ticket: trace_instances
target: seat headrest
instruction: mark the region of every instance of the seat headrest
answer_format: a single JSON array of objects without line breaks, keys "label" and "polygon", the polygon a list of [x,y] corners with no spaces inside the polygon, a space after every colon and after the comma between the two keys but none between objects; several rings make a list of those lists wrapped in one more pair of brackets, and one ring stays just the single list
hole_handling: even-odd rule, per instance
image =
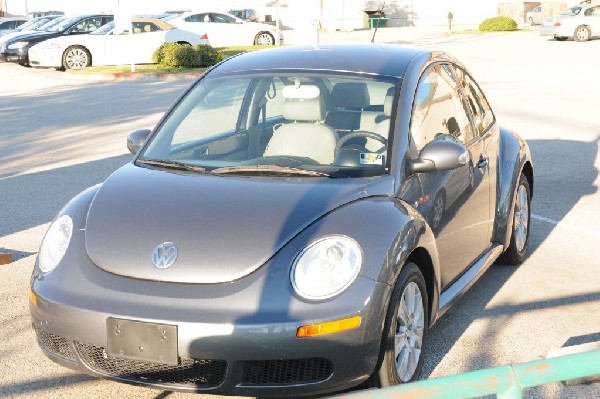
[{"label": "seat headrest", "polygon": [[394,97],[395,89],[394,87],[391,87],[387,90],[386,95],[384,101],[384,114],[387,116],[391,116]]},{"label": "seat headrest", "polygon": [[336,83],[332,90],[330,99],[332,106],[346,108],[364,108],[370,106],[370,97],[366,83],[350,82]]},{"label": "seat headrest", "polygon": [[320,90],[318,86],[312,85],[290,85],[283,88],[282,93],[284,99],[310,100],[318,98],[320,95]]},{"label": "seat headrest", "polygon": [[323,120],[325,116],[325,107],[321,97],[313,99],[308,99],[304,100],[298,99],[286,99],[283,105],[282,113],[284,118],[288,120],[299,121],[307,121],[314,122]]}]

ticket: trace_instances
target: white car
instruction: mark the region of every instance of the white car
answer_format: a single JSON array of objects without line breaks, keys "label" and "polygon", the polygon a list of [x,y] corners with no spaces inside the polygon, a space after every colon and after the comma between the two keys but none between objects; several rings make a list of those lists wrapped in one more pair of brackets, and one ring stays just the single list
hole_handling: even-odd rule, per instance
[{"label": "white car", "polygon": [[90,66],[129,64],[142,64],[153,63],[152,56],[155,50],[163,43],[174,42],[193,45],[208,44],[208,38],[206,33],[198,33],[182,30],[160,19],[148,18],[134,18],[132,21],[133,35],[123,34],[116,34],[114,22],[107,24],[88,35],[66,36],[47,40],[32,47],[29,51],[29,63],[35,67],[51,67],[69,69],[81,69]]},{"label": "white car", "polygon": [[543,20],[542,6],[538,6],[529,11],[526,14],[526,20],[529,24],[530,25],[538,25],[542,24]]},{"label": "white car", "polygon": [[175,16],[167,21],[183,29],[196,32],[204,32],[208,33],[210,45],[215,47],[262,45],[269,46],[277,44],[283,44],[283,36],[280,29],[278,35],[275,26],[254,22],[246,22],[229,14],[217,12],[188,12]]},{"label": "white car", "polygon": [[540,29],[541,36],[553,36],[555,40],[560,41],[567,40],[571,36],[575,41],[582,42],[588,41],[592,36],[600,36],[600,4],[582,4],[565,9],[561,14],[554,18],[546,19]]}]

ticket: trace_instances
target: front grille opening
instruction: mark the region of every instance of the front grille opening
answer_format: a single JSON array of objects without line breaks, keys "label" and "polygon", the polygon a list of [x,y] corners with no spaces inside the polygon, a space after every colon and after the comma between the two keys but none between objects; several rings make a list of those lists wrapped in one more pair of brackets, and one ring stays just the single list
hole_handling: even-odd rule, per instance
[{"label": "front grille opening", "polygon": [[77,350],[85,364],[93,370],[106,375],[118,377],[133,381],[178,385],[199,388],[208,388],[220,385],[225,379],[227,364],[224,360],[203,360],[182,358],[177,366],[109,357],[105,348],[80,343],[76,343]]},{"label": "front grille opening", "polygon": [[64,338],[49,332],[40,327],[35,326],[34,329],[39,343],[42,348],[51,353],[58,356],[71,360],[75,360],[75,355],[69,342]]},{"label": "front grille opening", "polygon": [[243,385],[285,385],[311,383],[322,381],[330,377],[333,371],[333,365],[329,360],[321,358],[308,358],[304,359],[273,360],[259,361],[248,361],[244,362],[243,373]]}]

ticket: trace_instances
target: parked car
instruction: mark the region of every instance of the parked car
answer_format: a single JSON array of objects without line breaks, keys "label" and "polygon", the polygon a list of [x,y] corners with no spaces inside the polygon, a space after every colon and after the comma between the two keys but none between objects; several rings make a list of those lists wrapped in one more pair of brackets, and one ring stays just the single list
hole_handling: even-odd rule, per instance
[{"label": "parked car", "polygon": [[15,29],[26,22],[27,22],[27,18],[15,17],[8,17],[6,18],[0,18],[0,30],[13,30]]},{"label": "parked car", "polygon": [[582,4],[565,9],[561,14],[554,18],[544,20],[543,24],[540,30],[541,36],[553,36],[555,40],[564,41],[571,37],[576,41],[580,42],[584,42],[595,36],[600,36],[600,4]]},{"label": "parked car", "polygon": [[[153,130],[137,130],[128,136],[128,147],[135,157],[103,182],[74,197],[52,222],[41,245],[30,285],[30,310],[39,345],[51,360],[89,375],[161,389],[221,394],[281,397],[322,394],[358,385],[387,386],[418,379],[426,355],[428,330],[497,258],[507,265],[523,262],[528,245],[533,169],[528,144],[513,131],[500,127],[481,89],[459,61],[444,52],[368,43],[349,45],[290,46],[233,56],[206,73],[189,88]],[[431,227],[430,187],[459,184],[463,192],[454,200],[453,211],[444,213],[436,230]],[[370,112],[379,112],[370,131],[350,129],[352,124],[371,117]],[[345,100],[347,106],[327,106]]]},{"label": "parked car", "polygon": [[[278,37],[275,27],[271,25],[253,22],[246,22],[234,16],[222,13],[214,12],[187,12],[168,20],[169,22],[183,29],[196,32],[207,32],[211,46],[216,47],[258,45],[262,45],[269,46],[277,44],[283,44],[283,34],[280,29]],[[274,39],[278,38],[279,43]]]},{"label": "parked car", "polygon": [[22,32],[35,30],[53,19],[59,16],[48,16],[46,17],[38,17],[29,19],[28,21],[20,25],[16,28],[12,29],[4,29],[0,30],[0,37],[11,33],[18,32]]},{"label": "parked car", "polygon": [[538,6],[527,12],[525,18],[529,25],[539,25],[543,23],[543,16],[542,7]]},{"label": "parked car", "polygon": [[154,52],[161,44],[174,42],[189,45],[208,44],[207,36],[182,30],[160,19],[146,18],[134,18],[132,21],[133,35],[118,34],[115,30],[115,25],[112,21],[88,35],[64,36],[44,41],[32,47],[29,51],[29,61],[32,66],[61,68],[68,69],[82,69],[89,66],[126,64],[130,63],[139,64],[153,63],[152,56]]},{"label": "parked car", "polygon": [[57,15],[63,16],[66,14],[64,13],[65,12],[53,10],[55,11],[36,11],[28,13],[28,18],[32,18]]},{"label": "parked car", "polygon": [[33,33],[46,32],[63,21],[68,18],[60,16],[45,22],[41,26],[31,27],[27,29],[19,30],[12,31],[0,36],[0,50],[3,44],[13,39],[22,37],[27,36]]},{"label": "parked car", "polygon": [[3,41],[0,45],[0,62],[13,62],[25,65],[29,65],[28,53],[30,48],[36,44],[48,39],[65,36],[86,34],[94,31],[114,19],[113,15],[103,14],[91,14],[89,15],[80,15],[67,18],[45,31],[29,33]]}]

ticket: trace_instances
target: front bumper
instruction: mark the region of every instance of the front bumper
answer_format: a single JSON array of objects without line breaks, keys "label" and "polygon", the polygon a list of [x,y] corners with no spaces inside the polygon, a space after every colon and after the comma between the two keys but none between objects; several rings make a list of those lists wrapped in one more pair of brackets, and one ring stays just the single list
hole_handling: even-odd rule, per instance
[{"label": "front bumper", "polygon": [[[32,300],[30,304],[33,325],[40,345],[48,357],[64,366],[99,377],[162,389],[220,394],[263,396],[294,396],[325,393],[343,389],[359,384],[373,372],[378,358],[383,324],[390,287],[361,276],[342,295],[318,303],[307,301],[297,296],[289,283],[289,266],[281,260],[289,259],[294,249],[284,249],[259,270],[249,276],[231,283],[206,285],[163,283],[125,278],[105,272],[93,265],[85,253],[80,232],[72,237],[71,248],[82,248],[78,251],[69,250],[58,268],[49,274],[32,276]],[[108,356],[107,351],[107,321],[108,317],[176,326],[178,365],[174,366]],[[296,338],[298,326],[350,317],[359,314],[363,318],[359,328],[311,338]]]},{"label": "front bumper", "polygon": [[16,50],[4,48],[0,51],[0,62],[12,62],[22,64],[27,64],[28,60],[27,49],[25,48]]},{"label": "front bumper", "polygon": [[62,65],[62,61],[61,56],[62,52],[56,51],[39,50],[35,46],[30,49],[28,54],[29,60],[29,65],[36,67],[49,67],[60,68]]}]

